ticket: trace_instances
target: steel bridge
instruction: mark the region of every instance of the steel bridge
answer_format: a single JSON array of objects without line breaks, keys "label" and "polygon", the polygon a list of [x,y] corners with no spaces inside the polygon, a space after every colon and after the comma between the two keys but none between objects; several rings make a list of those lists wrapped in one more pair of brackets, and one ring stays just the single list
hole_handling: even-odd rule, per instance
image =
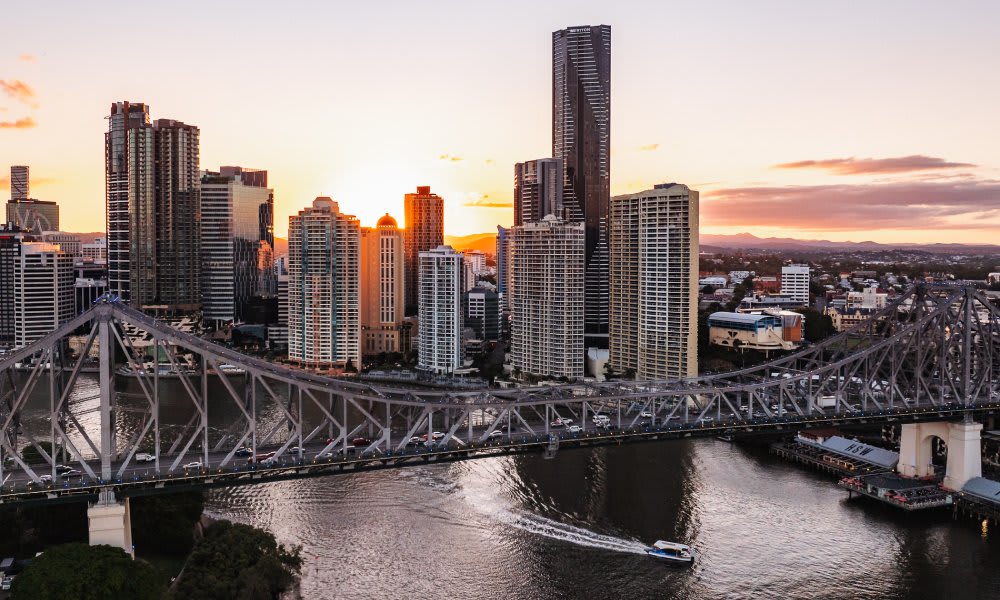
[{"label": "steel bridge", "polygon": [[1000,411],[1000,310],[974,288],[919,285],[908,290],[874,317],[854,329],[768,363],[736,371],[678,380],[586,382],[552,386],[450,391],[363,384],[356,379],[328,377],[249,356],[212,343],[115,302],[101,302],[50,334],[0,359],[0,503],[69,500],[110,492],[124,496],[223,486],[531,452],[553,456],[558,448],[697,436],[774,431],[845,424],[930,421],[988,416]]}]

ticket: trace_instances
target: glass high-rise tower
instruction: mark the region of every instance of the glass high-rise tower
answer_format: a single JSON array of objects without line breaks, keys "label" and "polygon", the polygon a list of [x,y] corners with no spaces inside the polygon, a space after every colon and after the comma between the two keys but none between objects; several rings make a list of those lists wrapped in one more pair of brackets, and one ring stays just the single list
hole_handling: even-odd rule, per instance
[{"label": "glass high-rise tower", "polygon": [[611,27],[607,25],[570,27],[553,33],[553,126],[552,157],[562,159],[565,171],[564,188],[564,205],[569,221],[585,223],[585,346],[608,347],[608,223],[610,192],[610,129]]}]

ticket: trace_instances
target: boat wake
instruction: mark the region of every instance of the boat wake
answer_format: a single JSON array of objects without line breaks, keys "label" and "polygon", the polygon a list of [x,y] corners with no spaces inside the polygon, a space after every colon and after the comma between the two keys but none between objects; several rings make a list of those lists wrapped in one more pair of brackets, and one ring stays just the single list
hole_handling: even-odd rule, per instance
[{"label": "boat wake", "polygon": [[508,523],[516,528],[538,535],[552,539],[571,543],[576,545],[624,553],[645,554],[648,546],[637,540],[602,534],[583,528],[563,523],[533,514],[518,516],[511,514],[514,518]]}]

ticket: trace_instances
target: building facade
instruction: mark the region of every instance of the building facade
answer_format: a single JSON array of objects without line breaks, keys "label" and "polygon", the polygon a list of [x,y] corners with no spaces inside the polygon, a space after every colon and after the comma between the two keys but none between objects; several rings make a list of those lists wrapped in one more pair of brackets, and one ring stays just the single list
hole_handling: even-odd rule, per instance
[{"label": "building facade", "polygon": [[41,234],[41,240],[48,243],[58,245],[63,252],[75,257],[80,257],[82,254],[82,240],[78,235],[56,231],[46,231]]},{"label": "building facade", "polygon": [[437,374],[451,374],[462,365],[462,277],[463,255],[449,246],[442,245],[419,254],[418,289],[419,289],[418,368]]},{"label": "building facade", "polygon": [[156,298],[156,215],[154,169],[154,135],[147,104],[118,102],[111,106],[105,138],[106,198],[108,274],[109,291],[135,307],[153,303]]},{"label": "building facade", "polygon": [[582,378],[584,373],[585,229],[584,223],[568,223],[552,214],[539,221],[511,228],[510,266],[512,274],[509,292],[511,296],[511,363],[517,374],[550,377]]},{"label": "building facade", "polygon": [[521,225],[527,222],[537,222],[550,213],[563,218],[563,196],[564,174],[563,161],[559,158],[543,158],[515,164],[514,193],[515,225]]},{"label": "building facade", "polygon": [[201,308],[201,193],[199,128],[168,118],[154,121],[154,160],[156,211],[156,303],[173,312],[192,312]]},{"label": "building facade", "polygon": [[420,294],[418,288],[419,274],[419,253],[435,249],[442,245],[444,240],[443,198],[430,192],[430,186],[418,186],[416,193],[406,194],[404,198],[405,221],[406,227],[404,239],[405,255],[405,263],[404,280],[406,289],[405,298],[406,315],[417,315]]},{"label": "building facade", "polygon": [[656,185],[653,189],[612,198],[611,206],[610,255],[610,341],[609,364],[619,372],[632,372],[640,379],[671,379],[697,375],[697,327],[699,255],[699,193],[684,185],[671,183]]},{"label": "building facade", "polygon": [[570,221],[585,223],[586,237],[585,257],[586,285],[585,328],[588,346],[608,347],[608,216],[610,193],[611,38],[611,26],[605,25],[567,28],[553,33],[553,125],[552,156],[563,160],[564,172],[564,204]]},{"label": "building facade", "polygon": [[0,282],[4,282],[0,286],[0,345],[4,346],[13,344],[14,338],[14,279],[17,262],[21,254],[21,245],[25,240],[26,234],[18,228],[5,224],[0,227]]},{"label": "building facade", "polygon": [[14,347],[23,347],[46,335],[75,316],[74,277],[73,257],[61,251],[59,246],[42,242],[25,242],[20,245],[20,253],[15,262],[13,283]]},{"label": "building facade", "polygon": [[357,369],[360,365],[359,273],[360,231],[358,220],[353,216],[340,213],[338,204],[328,197],[315,198],[312,206],[289,218],[288,333],[288,355],[290,360],[308,368],[325,369],[352,365]]},{"label": "building facade", "polygon": [[60,223],[59,216],[59,205],[55,202],[38,200],[34,199],[12,199],[6,205],[6,219],[8,223],[30,232],[39,234],[45,231],[58,231]]},{"label": "building facade", "polygon": [[499,334],[500,316],[498,295],[490,290],[477,287],[465,293],[463,299],[463,327],[472,330],[476,339],[488,342],[499,340]]},{"label": "building facade", "polygon": [[267,171],[228,166],[216,172],[204,171],[201,177],[201,196],[202,216],[201,227],[203,320],[220,324],[230,322],[257,322],[255,312],[250,309],[252,301],[276,298],[276,274],[274,268],[273,204],[274,198],[273,190],[267,187]]},{"label": "building facade", "polygon": [[360,287],[362,354],[368,356],[384,353],[402,352],[401,333],[404,315],[404,237],[394,218],[387,214],[379,219],[375,228],[361,228],[360,261],[361,283]]},{"label": "building facade", "polygon": [[808,306],[809,302],[809,295],[811,268],[809,265],[793,265],[782,266],[781,281],[782,295],[786,295],[792,300],[802,305]]},{"label": "building facade", "polygon": [[10,200],[24,200],[30,198],[30,170],[28,165],[16,165],[10,167]]},{"label": "building facade", "polygon": [[497,292],[501,301],[501,308],[509,312],[509,300],[507,292],[509,285],[510,270],[509,265],[509,229],[497,225],[496,250],[497,280]]}]

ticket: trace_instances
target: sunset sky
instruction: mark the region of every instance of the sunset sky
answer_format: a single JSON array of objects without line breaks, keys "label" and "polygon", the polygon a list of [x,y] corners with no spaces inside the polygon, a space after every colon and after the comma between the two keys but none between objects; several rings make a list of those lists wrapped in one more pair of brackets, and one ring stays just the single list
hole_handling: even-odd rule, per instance
[{"label": "sunset sky", "polygon": [[770,2],[478,2],[463,1],[424,2],[171,2],[167,3],[27,2],[4,4],[0,58],[0,196],[7,197],[9,164],[30,164],[33,197],[60,202],[64,231],[95,231],[104,229],[103,131],[111,102],[125,100],[149,103],[153,118],[174,118],[201,127],[201,168],[231,165],[267,169],[276,195],[276,231],[284,236],[289,216],[319,195],[330,195],[369,226],[385,211],[402,220],[402,195],[424,184],[445,198],[447,233],[482,233],[512,222],[513,163],[551,154],[551,31],[568,26],[603,23],[612,25],[612,194],[636,191],[672,180],[702,191],[702,232],[849,240],[1000,243],[1000,2],[881,1],[864,3]]}]

